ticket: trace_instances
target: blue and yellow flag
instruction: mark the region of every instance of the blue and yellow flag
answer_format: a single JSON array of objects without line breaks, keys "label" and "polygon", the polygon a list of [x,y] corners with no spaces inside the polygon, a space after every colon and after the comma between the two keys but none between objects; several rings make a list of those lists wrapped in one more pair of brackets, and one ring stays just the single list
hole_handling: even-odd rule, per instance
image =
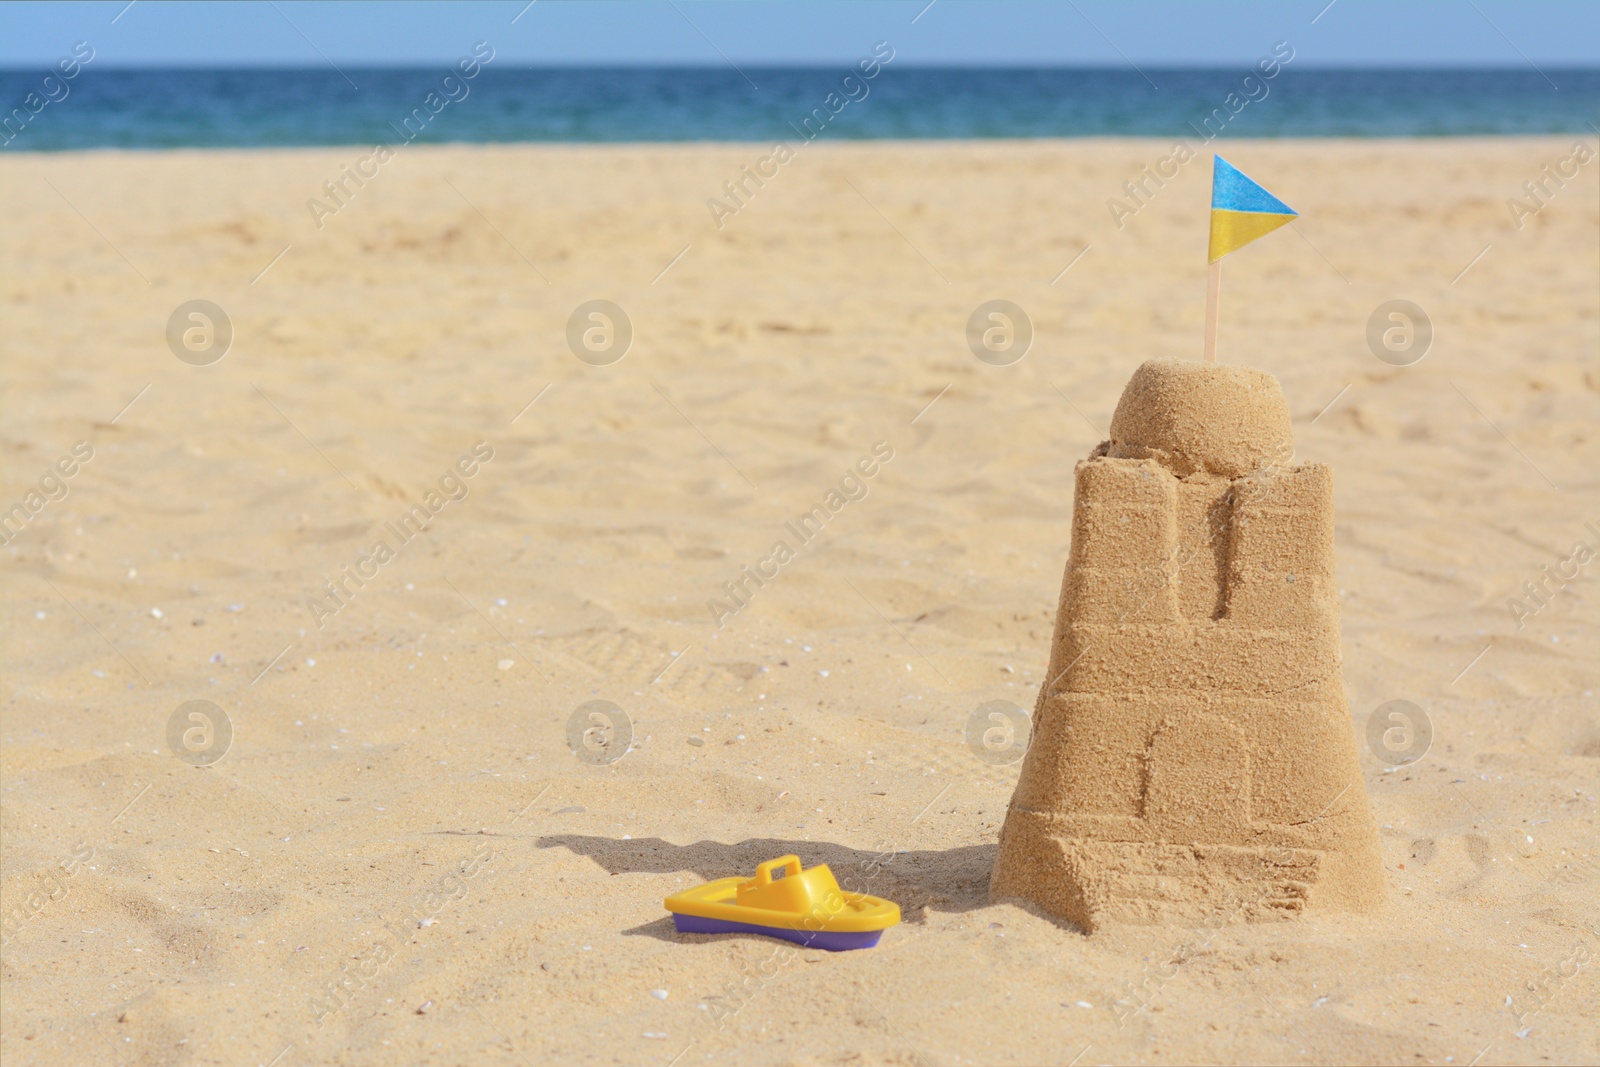
[{"label": "blue and yellow flag", "polygon": [[1208,263],[1214,263],[1225,255],[1292,221],[1299,214],[1218,155],[1214,161],[1213,191],[1208,256]]}]

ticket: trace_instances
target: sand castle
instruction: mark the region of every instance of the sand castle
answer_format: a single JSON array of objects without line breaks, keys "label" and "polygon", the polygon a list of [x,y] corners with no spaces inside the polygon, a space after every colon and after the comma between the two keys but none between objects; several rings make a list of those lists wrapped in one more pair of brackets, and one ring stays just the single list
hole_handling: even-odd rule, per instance
[{"label": "sand castle", "polygon": [[1283,918],[1309,907],[1365,908],[1382,900],[1382,867],[1340,673],[1340,640],[1334,568],[1332,474],[1324,464],[1294,463],[1290,418],[1279,383],[1268,374],[1237,366],[1155,359],[1141,366],[1127,385],[1112,421],[1111,438],[1077,466],[1074,523],[1047,678],[1034,713],[1033,735],[1003,829],[991,888],[993,899],[1020,898],[1092,931],[1106,922],[1226,921]]}]

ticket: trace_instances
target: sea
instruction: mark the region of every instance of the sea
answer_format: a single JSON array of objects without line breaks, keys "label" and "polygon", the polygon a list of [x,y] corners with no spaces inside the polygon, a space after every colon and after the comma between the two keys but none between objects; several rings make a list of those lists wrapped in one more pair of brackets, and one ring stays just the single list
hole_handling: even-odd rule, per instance
[{"label": "sea", "polygon": [[1594,138],[1600,131],[1600,68],[1371,70],[1280,67],[1270,79],[1255,69],[938,68],[884,65],[868,80],[851,68],[530,68],[490,64],[466,80],[450,67],[398,69],[118,69],[83,66],[72,80],[45,82],[50,70],[0,70],[0,106],[5,108],[3,151],[40,151],[393,144],[397,139],[425,143],[784,141],[804,140],[1067,138],[1115,136],[1260,138],[1291,137],[1383,138],[1563,134]]}]

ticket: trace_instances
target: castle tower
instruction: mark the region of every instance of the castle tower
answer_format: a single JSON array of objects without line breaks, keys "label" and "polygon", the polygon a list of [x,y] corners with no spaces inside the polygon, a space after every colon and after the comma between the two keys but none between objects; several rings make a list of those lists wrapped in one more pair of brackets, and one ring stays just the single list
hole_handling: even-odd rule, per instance
[{"label": "castle tower", "polygon": [[1118,404],[1108,441],[1077,465],[1073,531],[1047,677],[1036,704],[1031,741],[1001,835],[991,890],[993,899],[1021,898],[1091,931],[1106,922],[1250,921],[1290,916],[1308,907],[1367,908],[1383,899],[1382,865],[1343,687],[1333,551],[1333,500],[1330,468],[1294,461],[1289,414],[1278,382],[1268,374],[1237,366],[1153,359],[1137,369]]}]

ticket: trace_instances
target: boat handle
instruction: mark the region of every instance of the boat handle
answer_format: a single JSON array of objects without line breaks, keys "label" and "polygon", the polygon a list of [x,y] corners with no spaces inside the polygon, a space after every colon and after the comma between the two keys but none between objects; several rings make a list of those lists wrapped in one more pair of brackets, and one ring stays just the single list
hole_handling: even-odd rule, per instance
[{"label": "boat handle", "polygon": [[768,885],[773,881],[772,873],[775,869],[784,868],[786,877],[800,874],[802,869],[801,862],[797,855],[789,855],[761,863],[756,869],[756,880],[759,885]]}]

